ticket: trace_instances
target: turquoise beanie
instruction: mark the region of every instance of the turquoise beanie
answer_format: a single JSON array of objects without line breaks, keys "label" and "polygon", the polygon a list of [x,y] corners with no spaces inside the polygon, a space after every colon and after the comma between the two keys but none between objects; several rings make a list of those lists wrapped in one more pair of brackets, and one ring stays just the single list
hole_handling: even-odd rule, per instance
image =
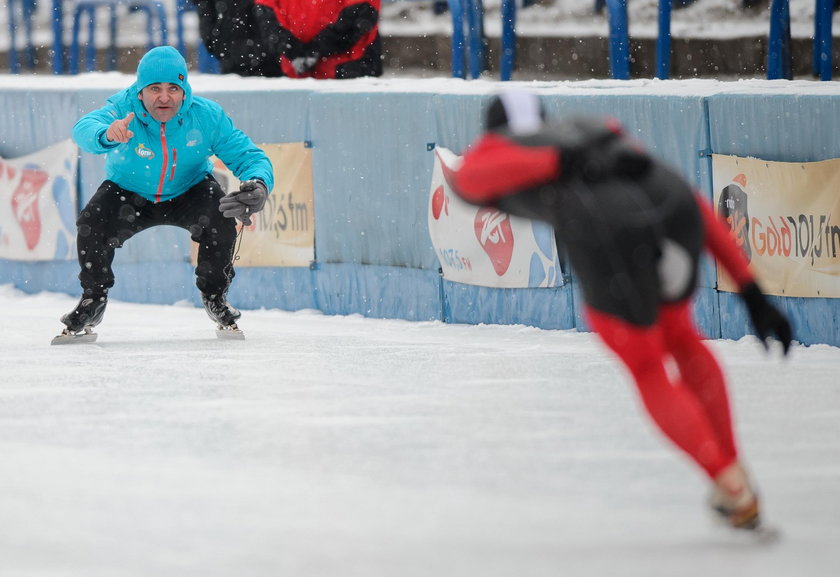
[{"label": "turquoise beanie", "polygon": [[187,87],[187,65],[181,54],[173,46],[160,46],[152,49],[146,53],[140,61],[137,70],[137,85],[141,90],[150,84],[159,83],[168,83],[177,85],[186,91]]}]

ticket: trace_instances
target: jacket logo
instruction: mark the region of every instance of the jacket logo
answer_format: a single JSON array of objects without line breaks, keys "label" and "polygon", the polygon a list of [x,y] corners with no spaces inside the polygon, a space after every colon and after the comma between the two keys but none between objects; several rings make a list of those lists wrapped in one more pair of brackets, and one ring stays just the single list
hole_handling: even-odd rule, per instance
[{"label": "jacket logo", "polygon": [[149,159],[154,158],[155,155],[153,151],[145,147],[144,143],[140,143],[135,149],[135,153],[140,157],[145,159]]}]

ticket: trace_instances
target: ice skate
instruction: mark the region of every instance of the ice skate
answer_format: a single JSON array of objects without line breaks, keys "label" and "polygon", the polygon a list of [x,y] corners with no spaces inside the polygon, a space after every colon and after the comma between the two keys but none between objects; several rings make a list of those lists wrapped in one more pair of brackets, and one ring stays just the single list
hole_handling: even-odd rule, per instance
[{"label": "ice skate", "polygon": [[202,301],[209,318],[216,323],[217,327],[216,333],[219,338],[244,339],[244,334],[238,327],[236,322],[241,316],[241,312],[228,303],[224,294],[216,295],[206,295],[202,293]]},{"label": "ice skate", "polygon": [[713,490],[709,500],[709,505],[725,523],[734,528],[748,530],[757,530],[761,525],[761,521],[759,500],[750,482],[746,473],[739,463],[735,463],[727,468],[716,478]]},{"label": "ice skate", "polygon": [[102,321],[107,304],[107,295],[90,296],[83,295],[74,310],[62,316],[61,321],[66,327],[60,334],[53,338],[51,344],[89,343],[94,342],[98,335],[91,330]]}]

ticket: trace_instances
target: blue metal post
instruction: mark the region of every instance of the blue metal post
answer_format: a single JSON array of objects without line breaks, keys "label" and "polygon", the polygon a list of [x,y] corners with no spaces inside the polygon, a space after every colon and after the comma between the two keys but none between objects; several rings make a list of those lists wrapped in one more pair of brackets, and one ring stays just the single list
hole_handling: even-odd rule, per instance
[{"label": "blue metal post", "polygon": [[630,75],[629,64],[629,42],[627,9],[626,0],[606,0],[610,33],[610,62],[612,79],[629,79]]},{"label": "blue metal post", "polygon": [[502,81],[510,81],[515,64],[516,58],[516,0],[502,0],[501,9],[502,28],[501,43],[500,76]]},{"label": "blue metal post", "polygon": [[16,74],[20,72],[20,67],[16,47],[16,31],[17,27],[14,0],[8,0],[8,21],[10,33],[10,45],[8,53],[10,72]]},{"label": "blue metal post", "polygon": [[96,24],[95,7],[89,7],[88,36],[89,40],[86,49],[86,66],[85,70],[89,72],[94,71],[96,67],[96,45],[95,38]]},{"label": "blue metal post", "polygon": [[656,49],[656,77],[660,79],[667,79],[670,77],[671,65],[671,51],[672,43],[670,27],[671,19],[672,0],[659,0],[658,7],[658,33]]},{"label": "blue metal post", "polygon": [[468,41],[469,51],[468,56],[470,73],[472,78],[478,78],[484,70],[485,54],[483,32],[483,5],[482,0],[466,0],[467,9],[467,18],[469,38]]},{"label": "blue metal post", "polygon": [[833,0],[816,0],[815,13],[815,32],[813,46],[813,71],[814,75],[819,75],[822,81],[828,81],[832,79],[832,32]]},{"label": "blue metal post", "polygon": [[452,64],[452,76],[458,78],[465,78],[465,55],[464,22],[463,18],[465,5],[459,0],[449,0],[449,6],[452,17],[453,28],[451,42]]},{"label": "blue metal post", "polygon": [[770,28],[768,52],[767,79],[791,79],[790,30],[789,4],[788,0],[772,0],[770,14]]},{"label": "blue metal post", "polygon": [[62,74],[64,71],[64,55],[63,32],[63,13],[62,0],[53,0],[52,15],[53,41],[53,61],[52,69],[54,74]]},{"label": "blue metal post", "polygon": [[[109,37],[108,59],[109,61],[108,68],[111,72],[117,69],[117,65],[118,53],[116,44],[117,32],[117,5],[113,3],[110,7],[109,20]],[[92,39],[89,43],[93,44]]]}]

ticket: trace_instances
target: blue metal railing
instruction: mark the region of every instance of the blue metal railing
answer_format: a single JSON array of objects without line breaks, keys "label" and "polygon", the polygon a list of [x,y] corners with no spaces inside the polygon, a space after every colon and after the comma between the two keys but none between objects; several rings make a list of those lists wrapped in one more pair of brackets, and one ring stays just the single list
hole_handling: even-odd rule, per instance
[{"label": "blue metal railing", "polygon": [[[792,79],[790,21],[789,0],[772,0],[770,8],[770,26],[768,52],[767,73],[768,79]],[[832,30],[833,0],[816,0],[815,4],[812,73],[824,81],[832,80]]]},{"label": "blue metal railing", "polygon": [[[482,0],[447,0],[453,23],[452,44],[452,77],[466,78],[468,70],[471,78],[477,78],[487,67],[487,48],[483,30],[484,9]],[[771,0],[767,64],[767,78],[792,78],[789,0]],[[630,47],[628,29],[627,0],[594,0],[595,11],[608,8],[610,74],[613,79],[626,79],[630,77]],[[823,80],[832,80],[832,28],[833,0],[815,0],[813,51],[813,74]],[[27,65],[34,66],[35,51],[31,39],[33,14],[37,0],[8,0],[11,47],[9,51],[10,72],[20,72],[16,42],[19,5],[26,39]],[[502,80],[510,80],[515,66],[517,51],[516,19],[521,0],[501,0],[502,35],[501,40],[500,75]],[[694,0],[660,0],[658,7],[658,31],[656,47],[656,78],[666,79],[670,77],[672,40],[670,30],[672,4],[687,4]],[[65,72],[66,49],[63,42],[63,0],[52,0],[52,72],[59,75]],[[199,70],[209,72],[216,71],[218,66],[201,43],[198,48],[199,58]],[[178,18],[193,6],[184,0],[178,0]],[[181,27],[179,27],[178,42],[182,51],[183,39]],[[78,68],[78,54],[75,61]]]}]

